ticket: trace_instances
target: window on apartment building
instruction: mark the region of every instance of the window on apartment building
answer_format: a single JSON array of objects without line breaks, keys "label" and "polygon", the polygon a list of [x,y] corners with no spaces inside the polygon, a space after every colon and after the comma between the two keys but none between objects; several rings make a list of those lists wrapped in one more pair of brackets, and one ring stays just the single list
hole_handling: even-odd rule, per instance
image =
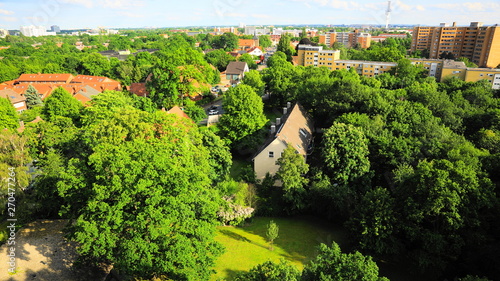
[{"label": "window on apartment building", "polygon": [[482,74],[481,72],[480,77],[484,76],[483,72]]},{"label": "window on apartment building", "polygon": [[269,155],[270,158],[274,158],[274,152],[273,151],[269,151],[268,155]]}]

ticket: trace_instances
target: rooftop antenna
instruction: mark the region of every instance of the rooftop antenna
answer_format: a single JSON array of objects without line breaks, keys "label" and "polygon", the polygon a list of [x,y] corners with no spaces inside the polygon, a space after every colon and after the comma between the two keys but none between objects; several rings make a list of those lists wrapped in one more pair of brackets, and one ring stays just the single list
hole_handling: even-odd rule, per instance
[{"label": "rooftop antenna", "polygon": [[391,9],[391,1],[388,1],[388,6],[386,12],[386,24],[385,29],[387,30],[389,26],[390,17]]}]

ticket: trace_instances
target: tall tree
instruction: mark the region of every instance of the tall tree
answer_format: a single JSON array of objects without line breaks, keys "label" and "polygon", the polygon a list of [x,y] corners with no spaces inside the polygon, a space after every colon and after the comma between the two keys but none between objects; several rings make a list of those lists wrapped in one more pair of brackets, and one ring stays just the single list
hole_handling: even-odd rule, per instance
[{"label": "tall tree", "polygon": [[42,111],[44,115],[51,119],[55,118],[57,116],[68,117],[75,121],[79,119],[81,111],[83,108],[81,102],[76,99],[68,92],[64,88],[60,87],[53,91],[51,95],[45,100],[45,104]]},{"label": "tall tree", "polygon": [[30,109],[37,106],[41,106],[44,104],[43,103],[40,97],[40,93],[30,84],[28,87],[28,88],[25,93],[26,103],[26,104],[29,110]]},{"label": "tall tree", "polygon": [[78,251],[83,258],[93,262],[108,261],[123,272],[136,277],[147,278],[158,276],[176,280],[209,280],[215,259],[221,252],[221,246],[213,240],[217,223],[216,214],[221,203],[218,192],[210,187],[208,153],[202,142],[198,128],[189,120],[159,111],[152,114],[134,109],[124,108],[83,128],[83,133],[80,140],[82,153],[69,161],[67,169],[60,175],[62,180],[58,184],[58,190],[64,201],[65,216],[76,219],[69,229],[71,239],[79,243]]},{"label": "tall tree", "polygon": [[242,83],[246,85],[251,86],[258,95],[262,95],[264,94],[265,84],[262,80],[262,78],[260,72],[256,70],[250,70],[250,71],[246,73],[244,78],[243,79]]},{"label": "tall tree", "polygon": [[263,111],[263,105],[262,98],[256,94],[252,87],[245,85],[241,85],[232,88],[225,93],[223,100],[223,106],[225,113],[221,118],[220,125],[223,135],[231,141],[237,141],[248,135],[249,135],[262,128],[267,123],[267,119]]},{"label": "tall tree", "polygon": [[277,46],[277,51],[282,52],[286,55],[287,61],[291,62],[292,61],[292,57],[295,53],[295,51],[294,49],[290,44],[291,37],[289,35],[285,34],[283,36],[282,34],[279,42]]},{"label": "tall tree", "polygon": [[218,49],[210,52],[205,55],[205,60],[206,58],[207,62],[214,66],[220,71],[225,71],[225,70],[227,66],[231,61],[235,61],[235,57],[234,57],[226,52],[226,51],[222,49]]},{"label": "tall tree", "polygon": [[308,172],[309,168],[303,156],[297,153],[297,151],[289,144],[287,148],[283,152],[282,156],[275,162],[280,166],[276,174],[276,178],[281,181],[284,192],[284,197],[288,202],[292,204],[291,210],[300,210],[304,208],[304,202],[306,190],[305,191],[304,186],[309,181],[303,176]]},{"label": "tall tree", "polygon": [[268,261],[262,264],[260,264],[254,267],[248,272],[240,273],[235,277],[235,281],[300,281],[300,271],[293,265],[284,260],[280,260],[279,264],[271,261]]},{"label": "tall tree", "polygon": [[324,280],[351,280],[374,281],[388,281],[387,278],[379,276],[379,269],[376,263],[369,257],[364,256],[358,252],[351,254],[346,254],[342,253],[340,247],[333,241],[331,248],[322,243],[319,247],[319,253],[317,257],[306,265],[301,276],[303,281]]},{"label": "tall tree", "polygon": [[259,45],[264,48],[267,48],[272,46],[272,43],[270,39],[269,35],[262,35],[260,36],[259,37]]},{"label": "tall tree", "polygon": [[5,129],[3,128],[14,129],[19,127],[18,116],[18,115],[14,107],[10,101],[10,100],[6,98],[0,97],[0,130],[1,130]]}]

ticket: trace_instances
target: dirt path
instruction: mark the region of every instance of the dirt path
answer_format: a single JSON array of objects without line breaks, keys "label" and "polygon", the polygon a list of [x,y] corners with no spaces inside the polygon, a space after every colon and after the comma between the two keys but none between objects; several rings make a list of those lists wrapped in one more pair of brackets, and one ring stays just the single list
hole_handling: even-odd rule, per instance
[{"label": "dirt path", "polygon": [[17,232],[15,237],[16,273],[11,275],[8,271],[10,266],[8,265],[9,259],[8,255],[12,246],[5,244],[0,248],[0,281],[26,281],[30,280],[65,281],[96,280],[94,281],[104,280],[106,273],[104,270],[96,269],[77,269],[72,268],[73,263],[76,259],[77,255],[75,249],[75,244],[67,242],[63,237],[62,230],[68,221],[62,220],[40,220],[29,224]]}]

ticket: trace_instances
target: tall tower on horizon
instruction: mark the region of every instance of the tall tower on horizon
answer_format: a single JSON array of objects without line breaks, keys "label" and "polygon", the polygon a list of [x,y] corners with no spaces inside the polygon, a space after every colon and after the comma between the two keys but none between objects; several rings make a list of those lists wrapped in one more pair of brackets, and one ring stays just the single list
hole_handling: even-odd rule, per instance
[{"label": "tall tower on horizon", "polygon": [[386,24],[385,29],[388,29],[389,25],[390,18],[391,8],[391,1],[388,1],[388,6],[386,12]]}]

